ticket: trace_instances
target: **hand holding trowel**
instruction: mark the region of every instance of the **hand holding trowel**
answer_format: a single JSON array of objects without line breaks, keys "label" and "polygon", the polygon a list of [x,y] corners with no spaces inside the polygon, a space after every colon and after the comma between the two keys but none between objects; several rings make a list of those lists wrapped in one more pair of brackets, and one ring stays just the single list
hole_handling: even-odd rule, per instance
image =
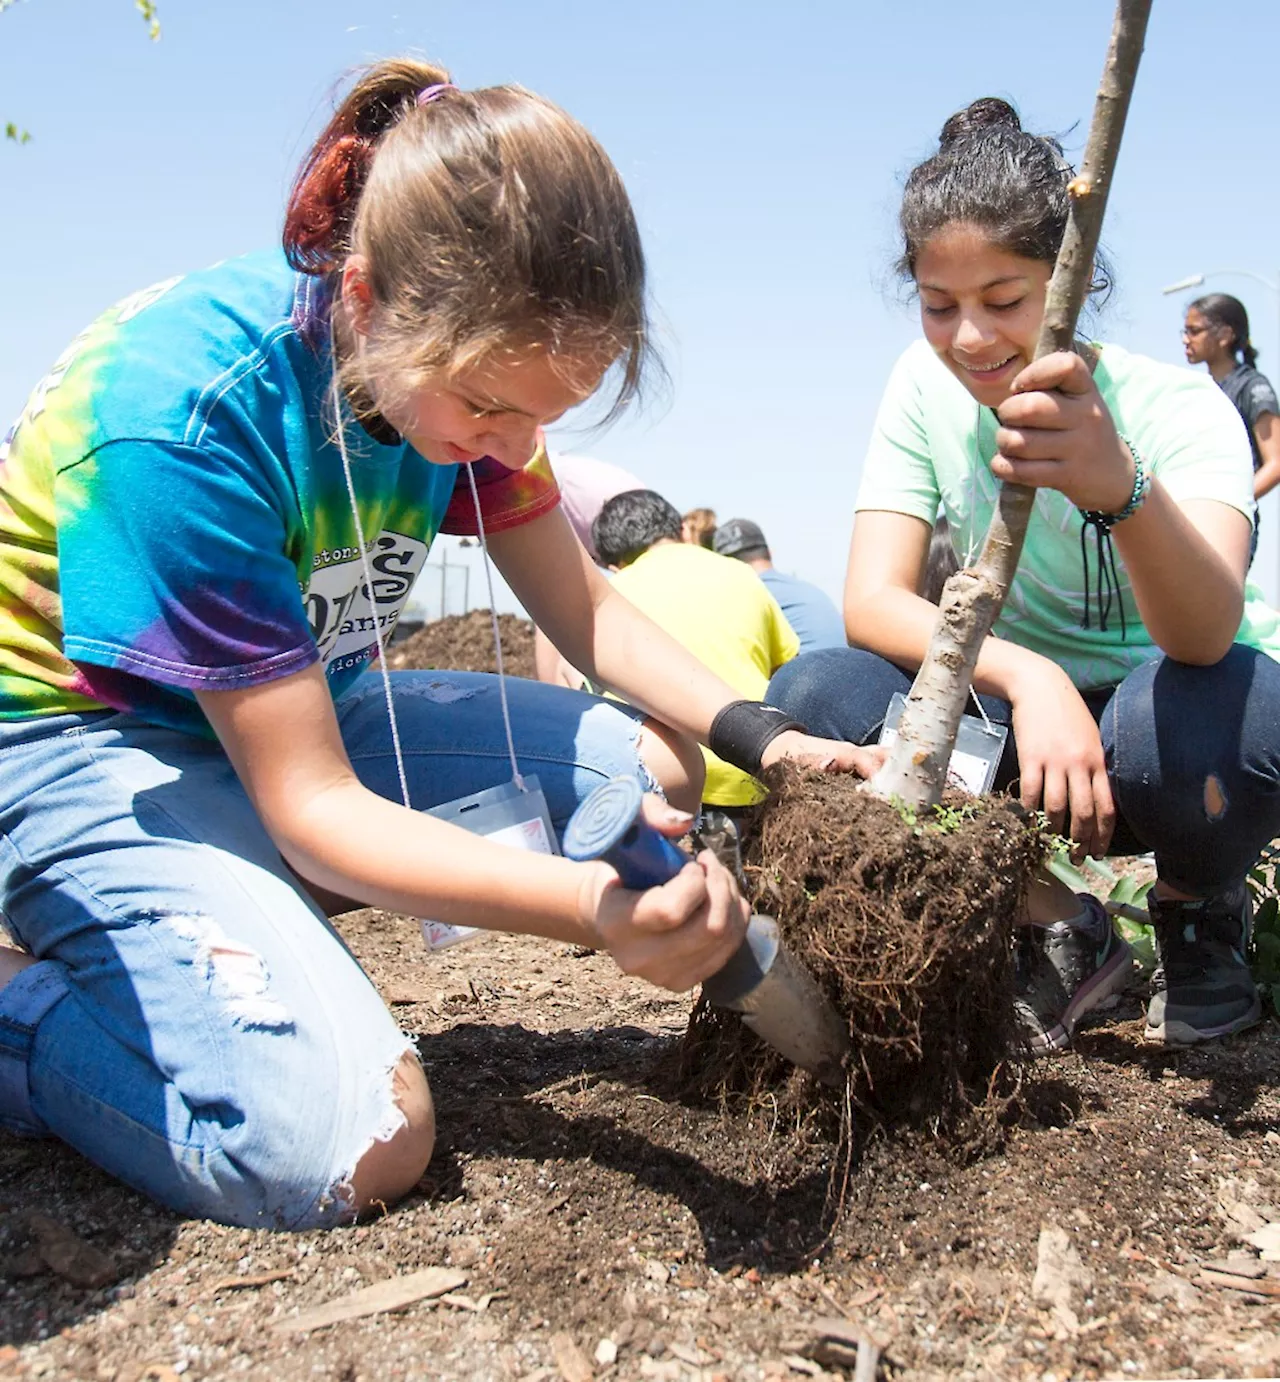
[{"label": "hand holding trowel", "polygon": [[[850,1048],[847,1027],[806,970],[781,945],[777,925],[770,917],[752,916],[742,945],[724,968],[703,983],[703,993],[713,1005],[740,1013],[746,1025],[776,1050],[829,1085],[844,1084],[843,1060]],[[662,885],[681,871],[689,857],[645,823],[641,815],[643,793],[633,778],[617,777],[599,787],[577,808],[563,835],[563,855],[580,862],[602,858],[617,871],[625,888],[640,889]]]}]

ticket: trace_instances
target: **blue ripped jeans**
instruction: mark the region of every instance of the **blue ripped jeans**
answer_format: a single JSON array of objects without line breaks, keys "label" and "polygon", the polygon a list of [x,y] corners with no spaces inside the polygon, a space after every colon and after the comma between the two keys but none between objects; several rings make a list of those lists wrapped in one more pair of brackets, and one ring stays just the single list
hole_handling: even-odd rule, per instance
[{"label": "blue ripped jeans", "polygon": [[[411,1045],[340,938],[279,857],[219,745],[108,712],[0,724],[0,903],[5,929],[38,960],[0,990],[0,1125],[25,1134],[55,1133],[105,1170],[181,1213],[249,1226],[304,1228],[333,1224],[350,1215],[341,1190],[366,1148],[399,1126],[390,1073]],[[414,806],[427,808],[511,780],[495,677],[430,671],[393,674],[399,729]],[[637,755],[638,713],[581,693],[514,679],[507,684],[520,771],[538,776],[558,832],[591,788],[619,773],[653,786]],[[337,707],[343,738],[360,780],[384,797],[400,798],[380,677],[372,673]],[[407,959],[428,966],[426,950]]]},{"label": "blue ripped jeans", "polygon": [[[1138,668],[1115,687],[1082,693],[1099,726],[1118,817],[1111,853],[1154,852],[1160,877],[1177,889],[1198,896],[1210,895],[1240,881],[1268,842],[1280,835],[1280,662],[1237,643],[1214,667],[1196,667],[1161,657]],[[876,743],[891,695],[909,690],[913,678],[891,663],[863,649],[829,649],[803,654],[776,672],[765,698],[806,724],[811,733],[861,744]],[[1011,734],[995,780],[997,789],[1007,788],[1018,776],[1017,747]],[[1010,703],[983,695],[982,704],[992,721],[1011,726]]]}]

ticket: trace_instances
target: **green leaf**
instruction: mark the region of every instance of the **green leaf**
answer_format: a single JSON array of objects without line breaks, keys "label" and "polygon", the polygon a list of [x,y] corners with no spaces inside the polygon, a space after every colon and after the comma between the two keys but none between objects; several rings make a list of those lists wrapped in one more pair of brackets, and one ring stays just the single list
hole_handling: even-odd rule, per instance
[{"label": "green leaf", "polygon": [[1083,861],[1084,867],[1095,873],[1105,881],[1114,885],[1118,877],[1115,873],[1104,861],[1096,859],[1091,856],[1085,856]]},{"label": "green leaf", "polygon": [[1106,900],[1121,904],[1132,904],[1137,893],[1139,885],[1132,876],[1118,877]]},{"label": "green leaf", "polygon": [[135,5],[148,27],[148,33],[151,40],[155,41],[159,39],[161,33],[155,0],[135,0]]},{"label": "green leaf", "polygon": [[1135,957],[1141,965],[1144,972],[1149,974],[1155,968],[1157,961],[1154,944],[1154,936],[1152,927],[1123,917],[1115,917],[1113,921],[1113,925],[1118,934],[1128,942]]},{"label": "green leaf", "polygon": [[1154,879],[1139,883],[1132,875],[1121,878],[1107,899],[1110,902],[1141,908],[1145,906],[1147,897],[1154,885]]},{"label": "green leaf", "polygon": [[25,130],[21,130],[14,122],[6,122],[4,129],[5,136],[6,138],[19,144],[24,144],[30,141],[31,136],[29,132]]},{"label": "green leaf", "polygon": [[1089,892],[1091,887],[1089,879],[1072,863],[1065,853],[1056,854],[1049,859],[1046,866],[1050,873],[1074,891],[1081,892]]}]

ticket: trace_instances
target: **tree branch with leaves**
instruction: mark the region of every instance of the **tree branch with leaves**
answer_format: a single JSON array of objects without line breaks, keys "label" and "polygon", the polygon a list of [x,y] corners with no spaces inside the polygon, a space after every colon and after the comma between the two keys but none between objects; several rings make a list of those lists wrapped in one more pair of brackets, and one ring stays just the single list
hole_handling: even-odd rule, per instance
[{"label": "tree branch with leaves", "polygon": [[[162,36],[158,14],[158,7],[154,0],[134,0],[135,7],[148,29],[148,36],[152,41],[156,41]],[[21,127],[14,121],[6,121],[4,127],[4,135],[6,139],[21,144],[29,142],[31,138],[30,132]],[[17,5],[21,0],[0,0],[0,16]]]}]

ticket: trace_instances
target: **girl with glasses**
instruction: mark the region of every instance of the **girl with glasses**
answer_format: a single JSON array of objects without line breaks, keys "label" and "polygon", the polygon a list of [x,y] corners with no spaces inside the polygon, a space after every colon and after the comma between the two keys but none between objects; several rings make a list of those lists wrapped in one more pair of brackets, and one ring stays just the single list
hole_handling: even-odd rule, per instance
[{"label": "girl with glasses", "polygon": [[[1187,308],[1182,335],[1186,360],[1193,365],[1202,363],[1235,406],[1246,426],[1253,458],[1253,488],[1255,500],[1260,500],[1280,483],[1280,403],[1271,382],[1255,368],[1258,353],[1251,343],[1248,316],[1243,303],[1229,294],[1209,294],[1196,299]],[[1256,551],[1257,519],[1255,514],[1253,547]]]}]

